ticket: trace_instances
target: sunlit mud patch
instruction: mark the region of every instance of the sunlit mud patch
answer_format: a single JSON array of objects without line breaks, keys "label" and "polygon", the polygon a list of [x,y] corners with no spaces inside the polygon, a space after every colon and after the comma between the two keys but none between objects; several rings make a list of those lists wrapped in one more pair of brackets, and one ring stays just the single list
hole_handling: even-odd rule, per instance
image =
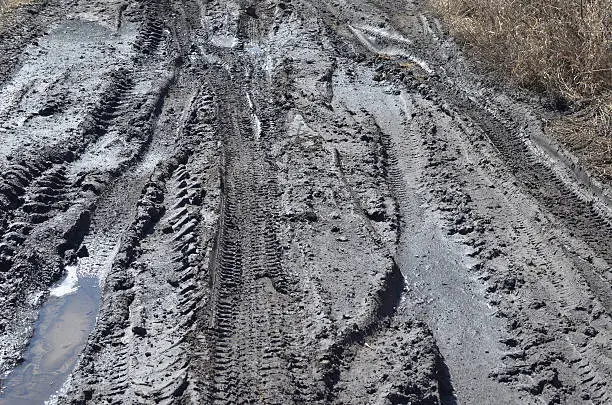
[{"label": "sunlit mud patch", "polygon": [[77,266],[72,266],[67,269],[67,276],[58,286],[51,289],[49,298],[41,310],[35,326],[34,335],[24,355],[24,362],[7,376],[2,383],[2,392],[0,396],[0,405],[26,405],[46,403],[58,391],[69,376],[77,362],[80,354],[86,343],[89,334],[94,327],[99,307],[99,279],[95,277],[77,277]]},{"label": "sunlit mud patch", "polygon": [[64,22],[34,44],[29,46],[23,56],[23,64],[6,85],[0,88],[0,134],[2,138],[0,145],[0,168],[4,165],[3,160],[20,150],[28,150],[42,144],[60,144],[72,133],[76,131],[84,116],[85,109],[99,96],[102,82],[108,71],[125,62],[135,36],[135,32],[127,27],[119,34],[101,25],[87,21],[74,20]]},{"label": "sunlit mud patch", "polygon": [[212,45],[222,48],[235,48],[239,43],[237,36],[240,19],[240,6],[238,2],[230,1],[219,2],[217,1],[211,1],[206,6],[207,9],[220,11],[217,13],[209,13],[203,19],[202,24],[212,33],[208,39]]},{"label": "sunlit mud patch", "polygon": [[77,291],[78,287],[78,277],[77,272],[78,266],[66,266],[66,272],[67,274],[63,281],[57,286],[52,288],[50,291],[50,295],[56,297],[62,297],[73,293]]}]

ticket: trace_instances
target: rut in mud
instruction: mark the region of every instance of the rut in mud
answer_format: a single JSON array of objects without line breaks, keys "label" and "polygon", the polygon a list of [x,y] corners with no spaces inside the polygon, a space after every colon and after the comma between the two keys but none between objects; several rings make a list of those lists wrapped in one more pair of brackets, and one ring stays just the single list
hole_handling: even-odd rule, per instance
[{"label": "rut in mud", "polygon": [[[62,358],[63,364],[76,364],[69,377],[55,377],[51,404],[150,403],[477,404],[610,403],[612,211],[604,190],[564,164],[564,154],[547,143],[537,108],[485,86],[468,68],[450,40],[420,2],[271,0],[261,1],[180,0],[87,1],[42,0],[19,9],[1,30],[0,83],[0,371],[7,389],[0,395],[0,403],[35,403],[40,397],[10,388],[18,384],[49,387],[49,378],[37,374],[39,357],[32,356],[54,304],[48,292],[60,283],[69,294],[93,279],[100,283],[99,300],[85,316],[94,326],[85,344]],[[12,27],[35,26],[25,34]]]}]

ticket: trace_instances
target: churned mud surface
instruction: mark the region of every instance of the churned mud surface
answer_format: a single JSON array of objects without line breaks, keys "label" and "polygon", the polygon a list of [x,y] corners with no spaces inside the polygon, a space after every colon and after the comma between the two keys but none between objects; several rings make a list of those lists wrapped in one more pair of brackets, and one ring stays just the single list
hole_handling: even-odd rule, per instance
[{"label": "churned mud surface", "polygon": [[115,404],[456,404],[606,404],[612,402],[612,272],[612,211],[607,186],[591,181],[583,170],[566,164],[572,159],[544,136],[538,108],[485,86],[470,70],[440,24],[418,1],[200,0],[40,0],[18,9],[0,29],[0,372],[0,403]]}]

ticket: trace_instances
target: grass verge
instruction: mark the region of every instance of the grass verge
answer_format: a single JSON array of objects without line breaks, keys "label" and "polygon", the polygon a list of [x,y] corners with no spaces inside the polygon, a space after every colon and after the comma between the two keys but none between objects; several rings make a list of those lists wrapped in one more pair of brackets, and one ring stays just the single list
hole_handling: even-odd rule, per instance
[{"label": "grass verge", "polygon": [[0,0],[0,16],[1,16],[8,12],[12,9],[22,4],[24,4],[32,1],[30,0]]},{"label": "grass verge", "polygon": [[563,118],[551,124],[550,128],[554,135],[606,181],[612,180],[612,1],[606,0],[429,0],[433,8],[446,21],[452,35],[489,68],[521,86],[545,94],[557,109],[569,111]]}]

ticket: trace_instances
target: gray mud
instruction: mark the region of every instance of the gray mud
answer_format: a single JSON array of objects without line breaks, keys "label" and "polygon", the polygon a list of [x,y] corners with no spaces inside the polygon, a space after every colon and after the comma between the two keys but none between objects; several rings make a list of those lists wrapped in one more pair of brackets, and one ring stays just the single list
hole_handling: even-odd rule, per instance
[{"label": "gray mud", "polygon": [[[504,93],[473,72],[439,22],[417,1],[365,0],[335,1],[49,0],[36,2],[17,10],[0,31],[0,367],[4,380],[0,403],[39,403],[52,397],[58,404],[149,403],[184,404],[535,404],[548,403],[605,404],[611,402],[612,215],[604,190],[584,170],[566,166],[570,155],[553,149],[542,130],[547,112],[532,101]],[[98,280],[99,292],[82,287],[58,302],[53,289],[75,265],[82,280]],[[56,330],[75,330],[69,346],[59,345]]]}]

